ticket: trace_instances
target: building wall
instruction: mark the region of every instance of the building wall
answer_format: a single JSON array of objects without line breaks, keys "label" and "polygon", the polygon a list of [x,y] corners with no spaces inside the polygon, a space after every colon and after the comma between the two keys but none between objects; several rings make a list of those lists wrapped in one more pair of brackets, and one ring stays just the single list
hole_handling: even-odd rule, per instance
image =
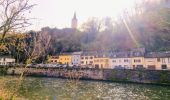
[{"label": "building wall", "polygon": [[131,58],[111,58],[110,61],[110,66],[111,68],[122,67],[128,69],[132,69],[132,65]]},{"label": "building wall", "polygon": [[80,65],[80,61],[81,57],[80,55],[72,55],[72,64],[75,65]]},{"label": "building wall", "polygon": [[68,64],[68,65],[72,64],[72,55],[59,55],[59,63],[62,64]]},{"label": "building wall", "polygon": [[[80,69],[80,70],[60,68],[52,68],[47,69],[45,68],[40,69],[34,68],[26,68],[26,75],[34,76],[36,72],[36,75],[48,77],[62,77],[60,76],[67,78],[73,78],[74,76],[77,77],[77,74],[82,74],[77,78],[79,79],[83,78],[84,79],[93,79],[106,80],[116,82],[114,81],[130,82],[145,83],[153,83],[165,85],[165,84],[170,85],[170,71],[148,70],[142,70],[144,71],[138,70],[131,70],[127,69],[125,70],[121,70],[111,69],[113,70],[107,69]],[[25,68],[18,67],[16,68],[8,68],[7,73],[8,74],[20,75],[25,69]],[[72,74],[72,77],[65,76],[68,75],[72,72],[75,73],[78,73],[76,74]],[[51,74],[52,73],[54,74]]]},{"label": "building wall", "polygon": [[[169,57],[165,58],[156,58],[158,59],[157,62],[158,70],[170,70],[170,57],[168,58]],[[166,68],[165,69],[165,67],[166,67]]]},{"label": "building wall", "polygon": [[[107,56],[101,56],[101,54],[85,53],[84,52],[81,56],[81,53],[73,52],[75,53],[69,54],[65,54],[61,55],[60,54],[58,58],[52,58],[51,61],[55,63],[56,62],[58,62],[62,64],[66,64],[79,65],[83,67],[96,68],[94,67],[105,68],[111,68],[113,69],[118,67],[128,69],[143,68],[153,70],[170,70],[170,53],[168,56],[168,53],[157,53],[145,56],[145,57],[139,54],[140,55],[131,55],[124,57],[122,56],[118,57],[110,58]],[[158,57],[163,57],[161,58],[156,58]],[[137,56],[139,57],[136,57]]]},{"label": "building wall", "polygon": [[78,66],[81,64],[81,54],[72,54],[72,64]]},{"label": "building wall", "polygon": [[143,67],[144,67],[144,57],[133,57],[131,58],[132,62],[132,66],[134,70],[134,68],[139,68],[140,66],[140,68]]},{"label": "building wall", "polygon": [[15,59],[11,58],[4,58],[6,57],[2,58],[4,57],[0,58],[0,65],[7,65],[15,63]]},{"label": "building wall", "polygon": [[93,66],[96,68],[102,68],[100,69],[104,68],[105,69],[110,68],[109,63],[109,58],[102,58],[96,57],[98,58],[94,58],[94,62]]},{"label": "building wall", "polygon": [[145,63],[144,61],[144,67],[147,69],[156,70],[154,69],[159,69],[159,67],[157,65],[157,58],[144,58]]},{"label": "building wall", "polygon": [[50,63],[58,64],[59,62],[59,56],[54,56],[50,57],[50,61],[49,59]]},{"label": "building wall", "polygon": [[[90,56],[90,55],[83,55],[81,56],[81,66],[88,66],[88,67],[90,66],[90,67],[95,67],[93,66],[94,64],[93,64],[94,63],[94,56]],[[90,65],[88,66],[88,65]]]}]

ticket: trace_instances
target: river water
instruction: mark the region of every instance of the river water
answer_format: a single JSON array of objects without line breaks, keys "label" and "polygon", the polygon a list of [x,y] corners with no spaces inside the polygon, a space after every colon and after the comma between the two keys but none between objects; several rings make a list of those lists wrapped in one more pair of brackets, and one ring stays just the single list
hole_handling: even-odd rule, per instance
[{"label": "river water", "polygon": [[17,84],[21,83],[20,87],[17,91],[17,94],[16,99],[19,100],[170,100],[170,87],[166,86],[148,85],[137,84],[123,83],[106,82],[88,81],[84,81],[72,80],[53,78],[40,78],[28,77],[24,78],[22,82],[19,82],[17,77],[7,76],[3,77],[0,77],[0,89],[6,90],[11,92],[15,90],[17,90],[16,89],[18,85]]}]

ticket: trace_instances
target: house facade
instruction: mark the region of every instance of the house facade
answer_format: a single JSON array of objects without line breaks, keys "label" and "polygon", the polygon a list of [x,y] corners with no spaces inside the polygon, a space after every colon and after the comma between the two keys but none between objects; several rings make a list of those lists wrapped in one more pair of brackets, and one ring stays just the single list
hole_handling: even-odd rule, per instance
[{"label": "house facade", "polygon": [[131,57],[132,65],[133,69],[137,69],[144,68],[144,56],[139,56],[137,57]]},{"label": "house facade", "polygon": [[59,64],[64,64],[71,65],[72,63],[72,54],[70,53],[63,53],[65,54],[60,54],[59,57]]},{"label": "house facade", "polygon": [[112,57],[111,59],[110,57],[110,66],[112,69],[120,67],[127,69],[132,69],[132,67],[131,58],[116,58]]},{"label": "house facade", "polygon": [[72,62],[72,65],[76,66],[80,66],[81,64],[81,56],[82,52],[73,52],[72,55],[72,60],[71,58]]},{"label": "house facade", "polygon": [[144,66],[146,69],[153,70],[160,69],[159,67],[158,69],[157,62],[157,58],[153,58],[145,57]]},{"label": "house facade", "polygon": [[116,52],[112,53],[112,55],[110,57],[110,66],[112,69],[117,68],[123,68],[128,69],[132,69],[132,61],[130,57],[130,53],[128,52]]},{"label": "house facade", "polygon": [[167,52],[145,52],[145,50],[143,49],[135,49],[131,51],[113,52],[106,52],[108,53],[100,52],[77,52],[60,54],[59,56],[52,56],[50,61],[52,62],[50,63],[56,63],[63,64],[74,65],[79,66],[83,68],[85,67],[92,68],[111,69],[119,68],[128,69],[138,69],[157,70],[170,70],[170,52],[166,51]]},{"label": "house facade", "polygon": [[110,64],[109,59],[110,61],[109,55],[106,53],[98,52],[94,57],[94,63],[93,64],[94,68],[106,69],[110,69]]},{"label": "house facade", "polygon": [[15,59],[14,58],[6,57],[0,57],[0,65],[7,65],[14,64],[15,63]]},{"label": "house facade", "polygon": [[49,60],[50,63],[57,64],[59,63],[59,56],[51,56]]},{"label": "house facade", "polygon": [[[153,69],[158,70],[170,70],[170,52],[166,51],[167,52],[155,52],[147,53],[145,59],[146,61],[149,57],[149,59],[152,59],[152,61],[155,61],[151,64],[154,65],[155,68]],[[145,65],[147,65],[149,64],[145,62]]]},{"label": "house facade", "polygon": [[94,63],[94,58],[95,54],[92,52],[83,52],[81,55],[81,66],[83,67],[87,67],[94,68],[94,65],[93,67]]},{"label": "house facade", "polygon": [[130,56],[132,63],[133,70],[134,69],[141,69],[145,68],[144,64],[145,62],[144,57],[145,59],[145,53],[146,53],[144,48],[137,48],[139,49],[135,49],[131,51],[130,52]]},{"label": "house facade", "polygon": [[170,57],[161,57],[163,58],[158,58],[158,60],[157,67],[158,65],[157,69],[160,70],[170,70]]}]

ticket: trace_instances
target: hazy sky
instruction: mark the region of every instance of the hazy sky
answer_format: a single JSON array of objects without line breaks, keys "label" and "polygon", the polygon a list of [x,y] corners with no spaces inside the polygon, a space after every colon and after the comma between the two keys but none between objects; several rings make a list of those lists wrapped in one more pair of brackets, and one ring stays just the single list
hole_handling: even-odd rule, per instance
[{"label": "hazy sky", "polygon": [[66,27],[70,27],[71,20],[75,10],[77,14],[78,22],[79,26],[89,18],[92,17],[97,17],[101,18],[109,16],[110,17],[114,17],[118,15],[121,11],[124,8],[128,8],[133,6],[135,0],[31,0],[30,3],[37,4],[32,10],[31,14],[29,15],[33,18],[37,18],[37,19],[32,21],[33,25],[32,27],[31,25],[31,29],[39,30],[42,27],[46,26],[62,28]]}]

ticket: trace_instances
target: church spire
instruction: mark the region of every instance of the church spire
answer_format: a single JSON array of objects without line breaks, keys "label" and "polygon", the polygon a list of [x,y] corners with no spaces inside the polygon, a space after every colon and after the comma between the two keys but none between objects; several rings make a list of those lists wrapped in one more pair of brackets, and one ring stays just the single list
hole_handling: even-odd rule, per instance
[{"label": "church spire", "polygon": [[76,16],[76,12],[74,12],[74,16],[73,19],[77,19]]},{"label": "church spire", "polygon": [[74,12],[74,15],[72,19],[71,27],[75,29],[77,28],[77,23],[76,12]]}]

